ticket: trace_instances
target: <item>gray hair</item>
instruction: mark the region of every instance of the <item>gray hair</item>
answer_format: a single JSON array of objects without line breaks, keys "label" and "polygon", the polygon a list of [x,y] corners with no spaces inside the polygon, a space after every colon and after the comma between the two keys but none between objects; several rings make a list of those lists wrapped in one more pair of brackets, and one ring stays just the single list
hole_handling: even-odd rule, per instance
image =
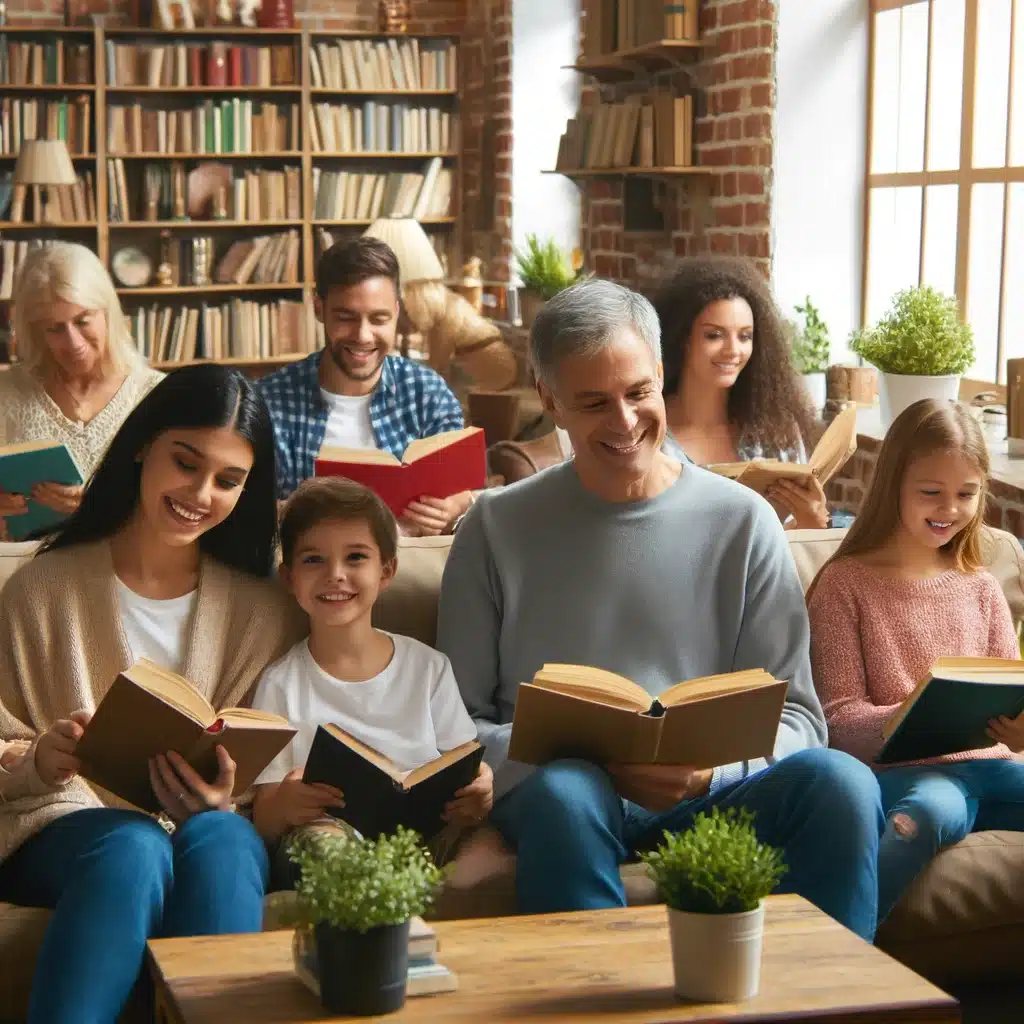
[{"label": "gray hair", "polygon": [[624,328],[633,330],[651,350],[656,362],[662,359],[659,319],[652,304],[643,296],[623,286],[602,279],[589,279],[561,291],[546,303],[535,319],[530,336],[531,361],[536,378],[551,387],[553,383],[558,364],[567,357],[593,355],[611,343],[615,334]]}]

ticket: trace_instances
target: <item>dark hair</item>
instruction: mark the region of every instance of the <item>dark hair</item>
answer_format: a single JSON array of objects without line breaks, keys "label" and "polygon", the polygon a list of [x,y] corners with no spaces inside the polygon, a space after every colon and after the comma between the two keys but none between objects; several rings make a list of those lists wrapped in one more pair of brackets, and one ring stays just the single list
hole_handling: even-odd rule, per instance
[{"label": "dark hair", "polygon": [[751,357],[728,394],[728,420],[740,429],[741,436],[761,445],[767,454],[783,451],[812,436],[815,416],[792,363],[787,327],[762,273],[753,262],[742,258],[719,255],[705,255],[681,260],[673,277],[662,287],[654,303],[661,324],[665,394],[674,394],[679,386],[693,327],[702,310],[714,302],[740,297],[750,305],[754,320],[754,339]]},{"label": "dark hair", "polygon": [[384,562],[390,562],[397,556],[398,528],[395,517],[385,502],[375,493],[362,485],[341,477],[323,477],[305,480],[287,501],[281,520],[280,530],[283,563],[290,567],[298,544],[304,534],[316,525],[329,520],[348,522],[361,521],[367,523]]},{"label": "dark hair", "polygon": [[398,259],[392,248],[385,242],[373,237],[361,236],[355,239],[338,241],[322,253],[317,262],[315,272],[316,295],[323,301],[332,289],[349,287],[375,277],[385,277],[392,281],[396,295],[400,295],[400,273]]},{"label": "dark hair", "polygon": [[226,565],[255,576],[267,576],[272,572],[276,537],[276,470],[274,440],[269,411],[258,388],[237,370],[209,363],[185,366],[169,374],[146,395],[120,426],[86,489],[80,507],[40,549],[45,552],[110,538],[127,522],[135,510],[139,497],[142,452],[158,437],[170,430],[230,427],[252,444],[254,461],[235,508],[225,520],[199,537],[200,550]]}]

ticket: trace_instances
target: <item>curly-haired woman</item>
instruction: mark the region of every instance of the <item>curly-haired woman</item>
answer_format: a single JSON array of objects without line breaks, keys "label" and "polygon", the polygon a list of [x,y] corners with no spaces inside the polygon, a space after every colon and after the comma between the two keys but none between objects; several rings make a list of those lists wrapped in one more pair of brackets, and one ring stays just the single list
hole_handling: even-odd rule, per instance
[{"label": "curly-haired woman", "polygon": [[[702,464],[744,461],[761,457],[806,462],[805,439],[813,434],[814,416],[790,357],[786,325],[764,278],[753,263],[740,258],[708,255],[683,260],[655,300],[662,331],[665,396],[668,430],[664,449],[674,456]],[[793,481],[778,481],[766,495],[790,527],[825,528],[830,520],[822,485],[811,476],[805,486]]]}]

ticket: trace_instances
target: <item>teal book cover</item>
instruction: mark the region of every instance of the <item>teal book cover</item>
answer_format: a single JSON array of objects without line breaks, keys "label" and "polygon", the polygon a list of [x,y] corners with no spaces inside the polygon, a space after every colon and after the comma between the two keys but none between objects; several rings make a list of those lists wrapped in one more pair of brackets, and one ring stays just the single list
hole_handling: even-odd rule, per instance
[{"label": "teal book cover", "polygon": [[[81,485],[84,481],[83,474],[66,446],[61,443],[10,445],[0,449],[0,492],[29,496],[34,484],[48,482],[66,485]],[[12,540],[22,540],[41,530],[49,529],[60,523],[66,516],[29,498],[27,513],[6,518],[8,534]]]}]

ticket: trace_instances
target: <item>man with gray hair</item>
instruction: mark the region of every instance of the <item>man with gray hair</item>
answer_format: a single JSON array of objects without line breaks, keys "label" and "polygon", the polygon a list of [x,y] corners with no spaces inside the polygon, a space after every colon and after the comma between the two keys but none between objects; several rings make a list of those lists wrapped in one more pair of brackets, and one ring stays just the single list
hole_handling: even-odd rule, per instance
[{"label": "man with gray hair", "polygon": [[[620,906],[626,901],[618,866],[629,856],[658,842],[664,830],[686,830],[698,811],[744,805],[755,813],[759,836],[783,849],[789,869],[784,884],[869,940],[876,926],[878,841],[884,823],[877,784],[869,767],[828,748],[825,721],[810,677],[808,621],[801,587],[778,517],[764,499],[736,483],[667,456],[661,449],[666,430],[658,318],[647,299],[611,282],[591,280],[557,294],[537,317],[531,336],[531,355],[544,408],[572,440],[574,458],[513,486],[481,495],[456,534],[439,598],[438,646],[449,658],[496,779],[493,823],[517,854],[517,898],[524,913]],[[587,665],[618,672],[656,695],[682,680],[759,667],[790,684],[772,758],[701,770],[691,766],[605,765],[565,758],[534,769],[507,758],[517,688],[547,662]]]}]

